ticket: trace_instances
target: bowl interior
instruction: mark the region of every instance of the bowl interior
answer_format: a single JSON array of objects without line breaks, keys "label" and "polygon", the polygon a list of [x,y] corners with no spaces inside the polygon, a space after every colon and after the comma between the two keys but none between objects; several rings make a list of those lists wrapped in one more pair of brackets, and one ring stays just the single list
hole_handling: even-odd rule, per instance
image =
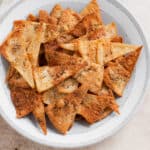
[{"label": "bowl interior", "polygon": [[[144,92],[147,76],[147,64],[148,58],[147,54],[148,50],[144,47],[143,50],[133,74],[130,81],[127,86],[125,91],[123,97],[117,99],[120,109],[121,114],[117,115],[113,113],[103,120],[92,125],[89,125],[83,121],[76,121],[71,129],[66,136],[60,135],[52,126],[47,119],[48,135],[46,136],[43,135],[35,121],[32,115],[28,117],[21,119],[15,119],[15,110],[11,101],[10,97],[10,93],[8,88],[5,82],[5,78],[8,66],[8,63],[2,58],[0,58],[0,74],[1,72],[0,81],[0,89],[2,92],[0,93],[1,99],[0,108],[2,116],[8,121],[10,125],[14,127],[17,131],[35,141],[40,143],[45,144],[52,146],[63,147],[72,147],[90,144],[102,139],[110,135],[122,125],[124,121],[126,121],[128,117],[135,109],[140,100],[139,99]],[[125,42],[139,45],[143,45],[145,44],[142,39],[143,38],[136,23],[126,10],[124,9],[115,1],[110,0],[110,1],[101,0],[99,1],[102,11],[102,16],[105,24],[113,22],[117,23],[118,32],[124,39]],[[17,6],[10,12],[7,15],[3,21],[1,26],[0,33],[1,33],[0,42],[2,42],[10,31],[11,30],[13,21],[19,19],[25,19],[28,13],[38,14],[38,9],[44,9],[50,12],[52,8],[57,2],[61,4],[65,8],[69,7],[77,11],[79,11],[84,7],[87,2],[86,0],[81,1],[77,0],[72,0],[68,2],[67,0],[60,1],[58,0],[49,0],[41,1],[31,0],[22,3]]]}]

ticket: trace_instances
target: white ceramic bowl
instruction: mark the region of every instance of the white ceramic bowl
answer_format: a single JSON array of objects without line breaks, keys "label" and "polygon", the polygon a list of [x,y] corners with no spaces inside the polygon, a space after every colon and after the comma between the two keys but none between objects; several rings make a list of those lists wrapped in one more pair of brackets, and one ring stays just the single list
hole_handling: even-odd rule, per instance
[{"label": "white ceramic bowl", "polygon": [[[9,91],[8,87],[6,86],[5,79],[7,67],[6,61],[2,58],[0,58],[0,112],[4,119],[15,129],[21,134],[26,137],[36,142],[47,145],[52,147],[67,148],[80,147],[89,145],[105,139],[113,134],[126,124],[129,119],[141,101],[148,84],[149,68],[148,64],[150,64],[148,47],[143,34],[138,24],[131,14],[119,3],[115,0],[99,0],[99,3],[101,6],[103,18],[105,23],[109,23],[113,21],[117,23],[119,34],[123,36],[126,42],[134,44],[143,45],[144,47],[141,55],[139,59],[135,70],[122,98],[120,98],[117,100],[120,106],[120,115],[112,114],[105,119],[90,126],[83,122],[76,122],[71,130],[65,136],[60,134],[56,132],[54,128],[48,122],[48,135],[46,136],[42,134],[34,120],[31,116],[21,119],[16,119],[15,114],[15,110],[10,98]],[[54,4],[59,3],[66,7],[70,7],[78,11],[79,11],[89,2],[86,0],[37,0],[32,0],[28,1],[24,1],[15,5],[4,17],[1,24],[0,31],[0,41],[1,43],[10,31],[12,27],[13,21],[19,19],[25,19],[29,13],[33,13],[37,14],[38,10],[42,8],[50,11]]]}]

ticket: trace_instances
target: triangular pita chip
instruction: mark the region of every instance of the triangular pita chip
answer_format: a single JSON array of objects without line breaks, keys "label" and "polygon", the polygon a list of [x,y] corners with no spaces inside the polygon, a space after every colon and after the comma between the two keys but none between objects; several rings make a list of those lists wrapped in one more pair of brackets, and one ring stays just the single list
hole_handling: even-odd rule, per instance
[{"label": "triangular pita chip", "polygon": [[114,61],[117,61],[115,62],[121,65],[127,70],[130,72],[132,72],[136,63],[141,51],[142,47],[138,47],[140,48],[137,48],[137,50],[129,53],[123,56],[118,58]]},{"label": "triangular pita chip", "polygon": [[105,64],[110,61],[115,59],[121,56],[137,50],[138,49],[142,47],[136,45],[132,45],[120,43],[110,42],[112,43],[106,42],[104,48],[105,48],[104,52],[105,50],[105,55],[104,62]]},{"label": "triangular pita chip", "polygon": [[59,84],[59,83],[63,81],[67,78],[73,75],[81,69],[85,67],[86,65],[86,63],[81,63],[80,65],[76,65],[60,66],[49,67],[47,66],[35,68],[34,73],[35,81],[38,92],[42,92],[49,89],[50,88],[54,86]]},{"label": "triangular pita chip", "polygon": [[4,43],[1,45],[0,50],[1,54],[5,57],[12,66],[13,67],[19,72],[32,88],[34,88],[34,82],[32,72],[32,66],[29,59],[26,51],[27,47],[26,41],[25,40],[23,36],[23,34],[21,30],[17,31],[15,31],[11,33]]},{"label": "triangular pita chip", "polygon": [[82,19],[74,28],[71,32],[75,37],[79,37],[84,35],[91,31],[92,29],[92,31],[97,29],[101,24],[100,20],[99,19],[99,18],[96,13],[92,13],[94,14],[89,14]]},{"label": "triangular pita chip", "polygon": [[122,96],[126,85],[130,78],[130,74],[124,67],[119,64],[115,63],[109,63],[108,67],[105,69],[104,74],[104,81],[107,86],[115,92],[118,96]]},{"label": "triangular pita chip", "polygon": [[82,101],[84,97],[87,92],[87,88],[86,86],[82,86],[76,90],[72,93],[66,96],[65,98],[57,100],[55,103],[51,104],[49,104],[46,108],[46,114],[48,115],[49,119],[54,126],[60,133],[64,134],[70,129],[73,124],[77,111],[78,106],[79,106]]},{"label": "triangular pita chip", "polygon": [[108,108],[114,111],[118,112],[118,106],[116,102],[115,101],[114,97],[108,96],[109,95],[104,95],[98,96],[90,94],[86,94],[83,101],[82,100],[82,104],[79,106],[78,113],[79,114],[84,118],[85,118],[86,121],[91,124],[103,118],[104,116],[105,109]]},{"label": "triangular pita chip", "polygon": [[44,134],[47,134],[47,130],[46,123],[45,114],[44,105],[42,100],[42,96],[38,97],[39,99],[36,100],[34,105],[33,112],[34,117],[35,117],[39,124]]},{"label": "triangular pita chip", "polygon": [[87,5],[80,13],[82,17],[86,17],[85,16],[92,13],[96,13],[99,17],[99,19],[102,25],[102,19],[101,12],[99,6],[97,2],[97,0],[91,0],[89,4],[87,4]]}]

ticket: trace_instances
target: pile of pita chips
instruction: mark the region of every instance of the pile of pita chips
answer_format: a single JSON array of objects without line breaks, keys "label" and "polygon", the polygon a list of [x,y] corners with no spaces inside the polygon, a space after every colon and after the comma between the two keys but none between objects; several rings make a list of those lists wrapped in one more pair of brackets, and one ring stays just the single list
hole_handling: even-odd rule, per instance
[{"label": "pile of pita chips", "polygon": [[6,81],[10,89],[11,97],[16,110],[16,115],[18,119],[24,117],[32,113],[45,135],[47,133],[46,120],[45,114],[47,115],[49,120],[59,133],[66,134],[76,120],[76,116],[78,115],[82,116],[87,123],[91,124],[101,120],[106,117],[112,112],[115,112],[119,114],[119,106],[116,101],[117,96],[122,96],[126,86],[131,76],[134,69],[142,48],[142,46],[140,46],[123,43],[123,38],[118,34],[116,25],[114,22],[109,24],[104,24],[99,6],[96,0],[91,0],[91,2],[79,13],[69,8],[63,8],[58,4],[56,4],[50,13],[44,10],[40,10],[38,16],[31,14],[28,15],[27,20],[23,20],[15,21],[13,29],[4,42],[0,45],[0,52],[5,59],[10,63],[10,66],[6,77]]}]

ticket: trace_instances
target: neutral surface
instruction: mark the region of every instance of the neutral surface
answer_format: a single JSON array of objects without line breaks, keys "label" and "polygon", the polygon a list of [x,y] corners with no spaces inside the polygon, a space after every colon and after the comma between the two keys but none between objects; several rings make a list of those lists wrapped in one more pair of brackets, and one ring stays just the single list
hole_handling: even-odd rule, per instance
[{"label": "neutral surface", "polygon": [[[147,93],[144,98],[144,100],[143,104],[139,107],[137,112],[129,123],[115,135],[100,143],[80,150],[150,150],[150,97],[150,93]],[[7,124],[0,116],[0,150],[53,150],[53,149],[34,143],[23,137],[17,133],[11,128]],[[136,18],[137,20],[140,24],[146,36],[148,42],[150,43],[150,21],[149,17],[150,1],[148,0],[120,0],[130,11]]]}]

